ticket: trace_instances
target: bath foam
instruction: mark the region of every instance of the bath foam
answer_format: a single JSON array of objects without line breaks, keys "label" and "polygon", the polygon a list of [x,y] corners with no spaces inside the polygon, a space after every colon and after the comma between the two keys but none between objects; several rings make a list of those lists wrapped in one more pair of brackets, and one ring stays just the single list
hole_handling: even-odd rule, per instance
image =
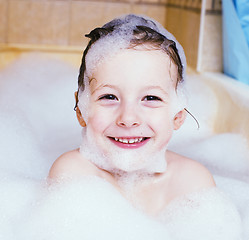
[{"label": "bath foam", "polygon": [[135,27],[140,25],[149,27],[150,28],[158,32],[163,35],[167,38],[174,41],[176,43],[176,47],[178,50],[179,55],[181,59],[183,67],[183,80],[185,77],[186,67],[186,65],[187,67],[185,54],[183,48],[173,35],[164,28],[160,23],[153,19],[147,16],[143,15],[135,15],[131,14],[129,15],[125,15],[122,17],[115,19],[110,22],[105,24],[103,27],[108,27],[118,25],[122,23],[123,24],[121,28],[122,29],[129,29],[130,33]]},{"label": "bath foam", "polygon": [[[158,224],[133,210],[123,199],[119,200],[119,196],[115,190],[109,191],[103,187],[105,184],[100,184],[100,188],[102,187],[103,194],[94,195],[95,189],[99,184],[87,181],[79,192],[81,183],[66,187],[65,192],[59,190],[48,194],[46,188],[40,186],[47,175],[47,171],[39,172],[39,167],[35,166],[30,168],[26,167],[21,171],[18,170],[24,165],[27,166],[32,162],[38,161],[41,167],[48,168],[59,154],[66,151],[81,143],[75,137],[80,130],[75,131],[74,123],[76,122],[70,119],[73,106],[73,100],[71,109],[61,106],[60,97],[55,97],[63,95],[67,90],[68,96],[73,97],[72,90],[67,85],[66,79],[63,78],[65,64],[60,64],[49,59],[45,61],[37,56],[35,58],[31,57],[27,59],[22,59],[15,63],[15,65],[5,71],[0,71],[0,84],[6,85],[10,94],[13,85],[7,85],[13,82],[20,83],[20,87],[29,86],[29,90],[17,91],[24,88],[14,88],[12,97],[8,98],[9,95],[4,93],[2,87],[0,87],[0,105],[5,98],[11,110],[16,109],[12,113],[8,111],[7,107],[4,108],[5,115],[0,117],[0,128],[4,131],[4,135],[0,134],[1,143],[9,142],[17,136],[15,130],[20,134],[17,141],[12,141],[12,146],[13,152],[5,151],[0,156],[1,161],[0,174],[0,187],[1,191],[0,206],[1,217],[0,224],[0,235],[5,240],[30,240],[39,239],[38,234],[45,235],[46,239],[54,239],[50,236],[58,236],[58,239],[63,239],[63,229],[66,237],[69,231],[75,236],[82,236],[82,225],[78,224],[70,227],[70,217],[77,220],[82,217],[80,223],[85,223],[89,227],[89,221],[82,216],[73,202],[78,202],[80,206],[78,209],[84,209],[93,200],[93,207],[85,210],[91,218],[97,221],[95,226],[88,231],[89,235],[88,239],[97,239],[90,237],[90,233],[102,239],[104,238],[96,233],[96,229],[102,229],[102,225],[107,226],[105,218],[110,212],[115,215],[112,207],[116,206],[117,210],[116,221],[124,213],[124,217],[122,226],[115,222],[109,225],[110,228],[119,230],[120,237],[125,239],[126,235],[133,239],[146,239],[147,231],[152,231],[148,235],[148,239],[171,239],[168,235],[172,233],[180,234],[182,221],[179,218],[187,219],[182,215],[178,214],[175,218],[174,227],[175,231],[162,228]],[[234,151],[234,159],[238,160],[236,163],[238,170],[236,174],[237,180],[233,179],[229,174],[226,178],[219,176],[219,167],[215,177],[218,187],[228,195],[241,214],[243,230],[243,240],[249,239],[249,222],[248,197],[247,190],[249,186],[248,181],[242,178],[245,174],[243,167],[239,167],[240,163],[240,158],[235,155],[241,156],[240,152]],[[42,82],[46,80],[51,85],[56,84],[55,90],[54,105],[50,106],[56,115],[52,120],[58,122],[55,130],[51,125],[36,116],[31,116],[38,111],[29,111],[29,114],[23,112],[28,101],[23,104],[16,104],[35,89],[33,83],[35,75],[35,80],[41,83],[41,87],[45,93],[48,89],[48,85],[42,87]],[[213,110],[211,101],[205,101],[204,107],[198,103],[207,93],[200,85],[196,85],[196,88],[190,88],[190,95],[199,91],[199,94],[194,96],[190,102],[190,106],[204,114],[211,115],[210,111]],[[192,124],[192,130],[182,128],[183,132],[179,131],[179,138],[177,139],[179,146],[176,151],[181,151],[184,146],[181,141],[184,137],[186,144],[193,145],[198,144],[198,134],[192,136],[193,131],[199,133],[196,129],[196,125]],[[199,130],[200,134],[199,139],[203,140],[211,135],[209,129],[208,122],[203,121],[201,126],[207,126],[207,131],[202,131],[203,127]],[[32,145],[32,139],[36,139],[33,143],[37,147],[33,149],[35,155],[32,160],[21,156],[23,154],[29,155]],[[220,153],[216,158],[216,163],[226,168],[224,158]],[[65,129],[65,126],[69,126],[67,139],[60,139],[61,129]],[[47,145],[51,145],[48,151],[44,151],[44,146],[40,140],[40,134],[45,137]],[[30,125],[25,126],[30,119],[40,120],[30,130]],[[39,96],[40,91],[36,91],[33,97],[34,101],[44,101]],[[22,144],[28,149],[18,152],[14,151],[15,148],[20,149],[17,144]],[[210,154],[210,149],[203,148],[204,153],[199,152],[200,156],[204,156]],[[107,239],[117,237],[116,232],[110,230]],[[69,79],[75,80],[75,72],[77,75],[77,70],[72,70],[72,75],[68,74]],[[50,141],[51,134],[58,134],[58,141]],[[56,74],[53,78],[48,74],[53,68],[57,69]],[[92,188],[94,191],[87,201],[88,187]],[[100,220],[94,208],[98,209],[102,207]],[[47,106],[40,105],[43,112],[46,113]],[[16,120],[10,119],[11,114],[16,114]],[[63,223],[63,217],[68,213],[69,217]],[[182,150],[189,154],[187,146]],[[185,222],[192,227],[189,218]],[[58,228],[53,227],[50,223],[55,223]],[[206,158],[206,163],[214,160]],[[139,238],[140,229],[144,231]],[[38,62],[42,63],[35,67],[34,64]],[[233,226],[227,231],[235,230]],[[70,193],[72,197],[71,203],[69,199]],[[129,208],[131,213],[129,216],[127,208]],[[184,237],[188,239],[188,231]],[[100,207],[98,208],[97,199],[100,203]],[[66,113],[61,117],[60,112]],[[55,77],[62,80],[55,81]],[[192,148],[192,155],[196,149]],[[70,215],[71,211],[77,215]],[[132,219],[137,219],[137,221],[131,222]],[[15,73],[17,65],[19,70]],[[85,200],[88,204],[83,206]],[[111,198],[115,198],[116,200],[110,201]],[[102,196],[105,199],[102,204]],[[31,146],[24,145],[26,142]],[[12,103],[16,105],[11,108]],[[239,146],[236,144],[234,140],[234,146]],[[138,214],[140,217],[133,217]],[[18,99],[18,101],[13,101],[13,99]],[[69,146],[65,150],[65,145]],[[225,151],[227,147],[223,145]],[[6,169],[1,167],[6,165]],[[185,205],[183,200],[181,205]],[[218,203],[223,202],[219,199]],[[187,136],[190,137],[187,142]],[[60,226],[66,226],[65,229]],[[123,211],[121,215],[119,211]],[[211,239],[218,239],[214,237]],[[117,197],[111,197],[113,195]]]},{"label": "bath foam", "polygon": [[[179,239],[183,240],[194,239],[212,239],[237,240],[241,232],[241,223],[237,212],[233,205],[227,200],[225,196],[215,189],[211,189],[194,194],[186,195],[186,199],[182,198],[172,202],[161,215],[159,219],[153,219],[146,216],[132,207],[114,188],[114,187],[101,178],[95,177],[85,177],[74,181],[55,185],[47,189],[43,186],[40,190],[39,198],[36,197],[31,204],[31,211],[28,211],[27,204],[20,215],[22,220],[15,229],[15,234],[21,239],[29,240],[34,239],[58,239],[62,240],[71,239],[118,239],[157,239]],[[185,224],[191,222],[192,224]]]},{"label": "bath foam", "polygon": [[[53,59],[49,59],[38,53],[35,53],[28,56],[22,56],[10,66],[0,72],[0,105],[2,116],[4,122],[1,126],[6,134],[2,135],[3,144],[11,146],[11,140],[18,145],[24,144],[26,149],[32,146],[37,149],[37,158],[49,156],[50,160],[49,165],[63,152],[79,146],[80,138],[80,129],[73,108],[75,103],[74,96],[74,92],[77,86],[77,69],[63,62]],[[11,155],[16,155],[16,160],[24,155],[22,154],[18,155],[17,151],[11,151]],[[12,128],[10,128],[11,134],[6,133],[12,123]],[[26,138],[31,140],[25,145]],[[19,144],[15,139],[18,134]],[[11,137],[13,132],[15,137]]]},{"label": "bath foam", "polygon": [[243,226],[242,224],[243,228],[243,232],[242,236],[243,234],[243,239],[248,239],[249,237],[249,226],[248,228],[249,224],[249,206],[247,205],[244,210],[245,214],[245,216],[243,222]]},{"label": "bath foam", "polygon": [[39,201],[34,204],[31,213],[23,216],[25,220],[20,225],[17,232],[19,237],[28,240],[35,239],[39,240],[44,239],[62,240],[71,239],[77,240],[84,239],[88,240],[103,239],[144,239],[171,239],[168,234],[166,229],[161,223],[154,221],[132,208],[128,202],[108,183],[102,179],[97,177],[87,177],[70,182],[52,186]]},{"label": "bath foam", "polygon": [[180,144],[180,148],[176,146],[171,146],[171,149],[181,154],[198,161],[205,165],[210,169],[213,174],[218,174],[224,176],[232,177],[236,177],[239,179],[248,179],[249,165],[248,166],[249,158],[249,153],[248,144],[244,137],[238,134],[228,133],[213,135],[197,141],[193,141],[188,143],[184,142],[185,143]]},{"label": "bath foam", "polygon": [[179,52],[183,67],[183,78],[185,78],[186,64],[186,58],[182,47],[172,34],[167,31],[162,25],[153,19],[146,16],[140,15],[135,15],[129,14],[131,15],[124,15],[123,17],[117,18],[105,24],[102,28],[106,28],[115,27],[111,34],[106,35],[108,36],[103,37],[94,43],[89,50],[86,56],[86,73],[85,77],[88,77],[92,75],[92,71],[95,69],[99,62],[108,57],[118,52],[119,50],[128,48],[130,44],[130,40],[132,39],[133,31],[139,26],[145,26],[150,28],[158,32],[163,35],[167,38],[174,41]]},{"label": "bath foam", "polygon": [[[18,239],[22,240],[45,239],[63,240],[70,239],[118,239],[159,239],[179,239],[183,240],[192,239],[220,239],[228,240],[236,239],[240,233],[240,220],[234,207],[225,197],[215,190],[205,191],[187,196],[187,201],[183,198],[172,202],[165,210],[157,220],[149,218],[139,211],[133,208],[116,190],[113,186],[101,178],[95,176],[76,179],[74,181],[51,186],[47,188],[46,186],[33,181],[24,180],[18,183],[13,178],[13,182],[8,182],[3,190],[7,190],[3,204],[8,207],[8,210],[1,205],[0,210],[4,217],[4,221],[0,222],[1,233],[5,240]],[[9,201],[12,193],[13,199]],[[15,198],[18,193],[19,199]]]},{"label": "bath foam", "polygon": [[[249,201],[249,185],[245,182],[236,179],[214,175],[214,178],[218,187],[224,192],[226,193],[226,194],[235,205],[244,223],[248,216],[248,211],[246,211]],[[235,193],[236,190],[236,195]]]},{"label": "bath foam", "polygon": [[205,240],[216,239],[233,240],[240,239],[241,235],[241,219],[236,209],[227,197],[216,188],[212,188],[196,193],[187,195],[172,202],[161,215],[161,221],[165,224],[169,231],[175,239],[184,240],[201,239]]},{"label": "bath foam", "polygon": [[38,145],[37,137],[34,133],[29,123],[25,117],[23,117],[23,113],[20,109],[16,109],[14,114],[8,113],[4,111],[0,113],[0,130],[1,134],[0,141],[0,154],[1,152],[0,161],[0,169],[4,172],[12,172],[12,174],[22,174],[36,178],[42,177],[46,173],[49,166],[43,160],[42,152]]},{"label": "bath foam", "polygon": [[1,193],[0,204],[0,216],[1,214],[0,223],[0,239],[8,240],[17,239],[23,240],[16,234],[18,227],[24,220],[23,215],[29,213],[32,205],[38,197],[38,193],[40,188],[40,179],[39,181],[32,179],[25,178],[22,174],[12,173],[14,172],[9,172],[3,171],[5,172],[0,172],[1,177],[0,182],[0,189]]}]

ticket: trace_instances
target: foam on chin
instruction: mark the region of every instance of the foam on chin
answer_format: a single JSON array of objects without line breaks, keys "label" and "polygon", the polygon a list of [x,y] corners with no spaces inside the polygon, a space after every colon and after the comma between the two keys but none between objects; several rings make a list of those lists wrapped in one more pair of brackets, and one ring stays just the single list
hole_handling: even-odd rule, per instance
[{"label": "foam on chin", "polygon": [[102,151],[98,146],[90,128],[87,127],[82,130],[82,135],[83,139],[82,143],[80,147],[80,153],[98,167],[113,173],[119,173],[120,171],[129,173],[132,172],[152,173],[156,173],[165,172],[167,167],[167,163],[165,157],[166,146],[162,149],[156,153],[144,153],[144,149],[135,149],[131,150],[123,149],[117,149],[117,147],[112,149],[107,153]]}]

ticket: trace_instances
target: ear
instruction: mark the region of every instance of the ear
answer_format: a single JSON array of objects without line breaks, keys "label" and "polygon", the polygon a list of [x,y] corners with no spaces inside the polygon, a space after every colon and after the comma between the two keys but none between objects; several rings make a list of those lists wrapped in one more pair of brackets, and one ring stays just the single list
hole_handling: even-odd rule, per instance
[{"label": "ear", "polygon": [[86,127],[86,122],[85,122],[83,117],[82,116],[81,112],[77,106],[76,109],[76,115],[79,123],[82,127]]},{"label": "ear", "polygon": [[82,127],[86,127],[86,122],[85,122],[83,117],[82,116],[81,112],[77,105],[78,101],[78,92],[76,92],[74,93],[76,102],[76,107],[75,109],[77,118],[79,123]]},{"label": "ear", "polygon": [[184,108],[183,110],[179,111],[175,116],[173,122],[174,120],[174,130],[177,130],[181,127],[184,122],[186,118],[186,112]]}]

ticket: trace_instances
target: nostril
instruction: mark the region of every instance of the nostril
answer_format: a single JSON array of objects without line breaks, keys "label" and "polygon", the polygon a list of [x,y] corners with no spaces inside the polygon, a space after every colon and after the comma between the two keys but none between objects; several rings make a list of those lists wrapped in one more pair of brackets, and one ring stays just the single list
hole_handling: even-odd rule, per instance
[{"label": "nostril", "polygon": [[125,127],[134,127],[139,126],[139,123],[137,122],[129,122],[131,123],[127,122],[121,121],[117,123],[118,126]]},{"label": "nostril", "polygon": [[124,121],[117,121],[117,125],[121,127],[126,127],[126,125]]},{"label": "nostril", "polygon": [[117,119],[116,124],[121,127],[128,127],[126,128],[136,127],[140,125],[140,119],[134,111],[134,110],[129,109],[131,110],[122,111],[120,115],[119,115]]}]

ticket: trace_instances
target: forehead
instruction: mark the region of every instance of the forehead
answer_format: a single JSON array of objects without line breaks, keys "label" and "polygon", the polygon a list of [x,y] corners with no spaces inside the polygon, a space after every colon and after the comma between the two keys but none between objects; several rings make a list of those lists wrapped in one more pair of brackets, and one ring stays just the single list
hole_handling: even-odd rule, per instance
[{"label": "forehead", "polygon": [[156,84],[171,85],[175,85],[177,80],[177,68],[168,55],[164,52],[160,50],[140,50],[127,49],[118,51],[115,55],[109,57],[97,65],[93,73],[92,78],[96,79],[96,82],[106,82],[106,83],[114,81],[119,84],[125,83],[135,85],[140,79],[142,83],[151,85]]}]

